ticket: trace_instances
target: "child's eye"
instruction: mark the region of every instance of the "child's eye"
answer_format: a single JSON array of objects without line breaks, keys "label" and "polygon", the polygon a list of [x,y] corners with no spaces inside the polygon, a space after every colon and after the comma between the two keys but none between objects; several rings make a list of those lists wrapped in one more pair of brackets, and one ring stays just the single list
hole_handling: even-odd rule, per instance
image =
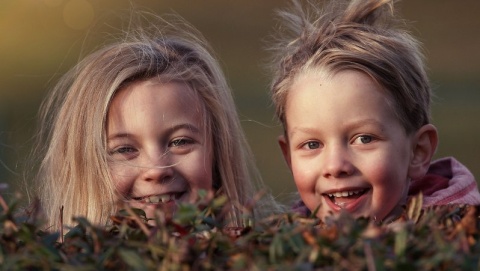
[{"label": "child's eye", "polygon": [[116,148],[111,151],[110,150],[110,154],[126,154],[133,153],[137,151],[134,147],[128,146],[124,146]]},{"label": "child's eye", "polygon": [[194,142],[190,139],[184,138],[178,138],[171,141],[168,146],[171,147],[180,147],[185,146]]},{"label": "child's eye", "polygon": [[320,143],[316,141],[310,141],[303,144],[302,148],[311,149],[316,149],[320,148]]},{"label": "child's eye", "polygon": [[375,140],[374,139],[372,136],[368,135],[361,135],[357,137],[356,137],[354,141],[354,143],[361,144],[366,144],[370,143]]},{"label": "child's eye", "polygon": [[114,150],[114,153],[124,154],[127,153],[132,153],[136,151],[133,147],[127,146],[125,147],[121,147]]},{"label": "child's eye", "polygon": [[113,159],[131,159],[135,157],[138,151],[135,147],[131,146],[122,146],[114,148],[113,149],[109,151],[110,157],[111,155]]}]

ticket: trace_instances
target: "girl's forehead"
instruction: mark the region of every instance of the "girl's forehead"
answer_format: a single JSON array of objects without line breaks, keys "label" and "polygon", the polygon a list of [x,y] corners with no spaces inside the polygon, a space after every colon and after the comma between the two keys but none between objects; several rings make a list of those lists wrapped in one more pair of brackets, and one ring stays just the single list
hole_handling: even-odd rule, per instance
[{"label": "girl's forehead", "polygon": [[160,82],[155,79],[151,79],[132,83],[118,91],[114,96],[109,106],[107,119],[111,121],[116,118],[125,120],[126,119],[138,118],[149,119],[154,123],[160,125],[167,122],[175,122],[185,120],[194,121],[198,124],[199,128],[205,126],[205,106],[202,98],[186,84],[175,82]]},{"label": "girl's forehead", "polygon": [[[129,103],[146,103],[155,101],[159,102],[159,101],[167,99],[173,102],[182,104],[186,107],[195,107],[197,111],[202,111],[204,107],[204,100],[199,93],[188,84],[184,82],[176,80],[165,80],[155,77],[149,79],[134,81],[116,91],[112,97],[112,101],[126,100],[127,99]],[[172,104],[168,103],[164,103],[163,106],[171,106]]]}]

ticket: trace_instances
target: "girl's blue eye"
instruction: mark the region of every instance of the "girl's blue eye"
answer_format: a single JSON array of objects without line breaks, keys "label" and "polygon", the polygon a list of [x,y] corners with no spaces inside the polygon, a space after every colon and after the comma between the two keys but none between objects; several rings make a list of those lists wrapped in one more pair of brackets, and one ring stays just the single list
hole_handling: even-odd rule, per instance
[{"label": "girl's blue eye", "polygon": [[188,144],[192,143],[192,140],[189,140],[185,138],[179,138],[181,139],[176,139],[171,141],[169,145],[169,147],[179,147],[184,146]]},{"label": "girl's blue eye", "polygon": [[173,146],[180,146],[185,144],[186,142],[182,139],[179,139],[172,141],[170,145]]},{"label": "girl's blue eye", "polygon": [[117,160],[125,160],[125,159],[129,160],[135,158],[138,154],[138,149],[132,146],[120,146],[118,147],[113,149],[109,151],[109,155],[110,155],[112,159]]},{"label": "girl's blue eye", "polygon": [[121,147],[116,149],[112,152],[114,153],[118,153],[121,154],[134,152],[136,150],[132,147]]}]

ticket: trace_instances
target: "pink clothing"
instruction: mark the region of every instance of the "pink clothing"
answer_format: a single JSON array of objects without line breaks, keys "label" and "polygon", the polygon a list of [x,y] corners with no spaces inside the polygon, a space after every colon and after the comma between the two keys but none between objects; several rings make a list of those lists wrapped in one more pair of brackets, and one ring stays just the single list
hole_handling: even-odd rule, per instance
[{"label": "pink clothing", "polygon": [[[480,205],[480,193],[478,189],[476,181],[472,173],[463,165],[453,157],[446,157],[432,162],[427,173],[423,179],[412,181],[409,190],[409,196],[413,196],[421,192],[423,193],[423,206],[426,207],[436,205],[458,204],[475,205]],[[292,211],[308,217],[311,213],[301,200],[294,204]]]},{"label": "pink clothing", "polygon": [[409,195],[415,195],[422,191],[424,200],[423,205],[426,207],[436,205],[459,204],[476,205],[480,205],[480,194],[474,177],[468,169],[458,161],[451,157],[447,157],[432,162],[425,177],[420,180],[412,181],[409,191]]}]

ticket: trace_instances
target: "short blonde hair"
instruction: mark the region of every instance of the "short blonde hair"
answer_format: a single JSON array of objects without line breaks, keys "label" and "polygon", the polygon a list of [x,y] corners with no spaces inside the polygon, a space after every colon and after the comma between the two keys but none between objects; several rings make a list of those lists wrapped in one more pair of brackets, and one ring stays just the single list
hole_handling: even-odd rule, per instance
[{"label": "short blonde hair", "polygon": [[[63,205],[64,223],[71,226],[73,216],[83,216],[96,224],[107,224],[110,216],[116,211],[115,203],[119,198],[108,169],[106,138],[106,121],[109,104],[117,91],[131,82],[157,77],[161,80],[183,82],[196,92],[203,102],[206,114],[205,119],[206,132],[212,137],[214,153],[213,183],[234,203],[245,206],[256,192],[255,184],[260,185],[261,181],[256,170],[238,118],[231,92],[218,63],[203,38],[191,27],[181,20],[182,26],[170,24],[161,19],[157,20],[166,26],[161,28],[161,34],[156,27],[153,34],[143,29],[128,32],[123,40],[103,48],[86,57],[64,76],[44,102],[41,109],[38,146],[44,146],[37,150],[43,158],[36,181],[41,206],[46,215],[48,224],[55,229],[60,229],[60,209]],[[235,220],[234,224],[241,224],[242,210],[233,207],[231,215]],[[260,203],[257,208],[261,211]]]},{"label": "short blonde hair", "polygon": [[430,122],[430,109],[431,89],[424,65],[424,60],[418,41],[404,29],[400,27],[403,22],[394,15],[393,8],[393,0],[370,0],[332,1],[321,10],[312,3],[307,11],[299,2],[295,1],[291,11],[286,11],[279,13],[284,23],[291,33],[280,33],[279,40],[274,48],[275,54],[271,67],[275,76],[271,85],[271,95],[276,108],[276,115],[286,128],[285,111],[286,101],[290,89],[295,79],[303,72],[316,69],[325,71],[332,74],[345,69],[352,69],[361,71],[367,74],[385,88],[392,99],[394,111],[408,134]]}]

